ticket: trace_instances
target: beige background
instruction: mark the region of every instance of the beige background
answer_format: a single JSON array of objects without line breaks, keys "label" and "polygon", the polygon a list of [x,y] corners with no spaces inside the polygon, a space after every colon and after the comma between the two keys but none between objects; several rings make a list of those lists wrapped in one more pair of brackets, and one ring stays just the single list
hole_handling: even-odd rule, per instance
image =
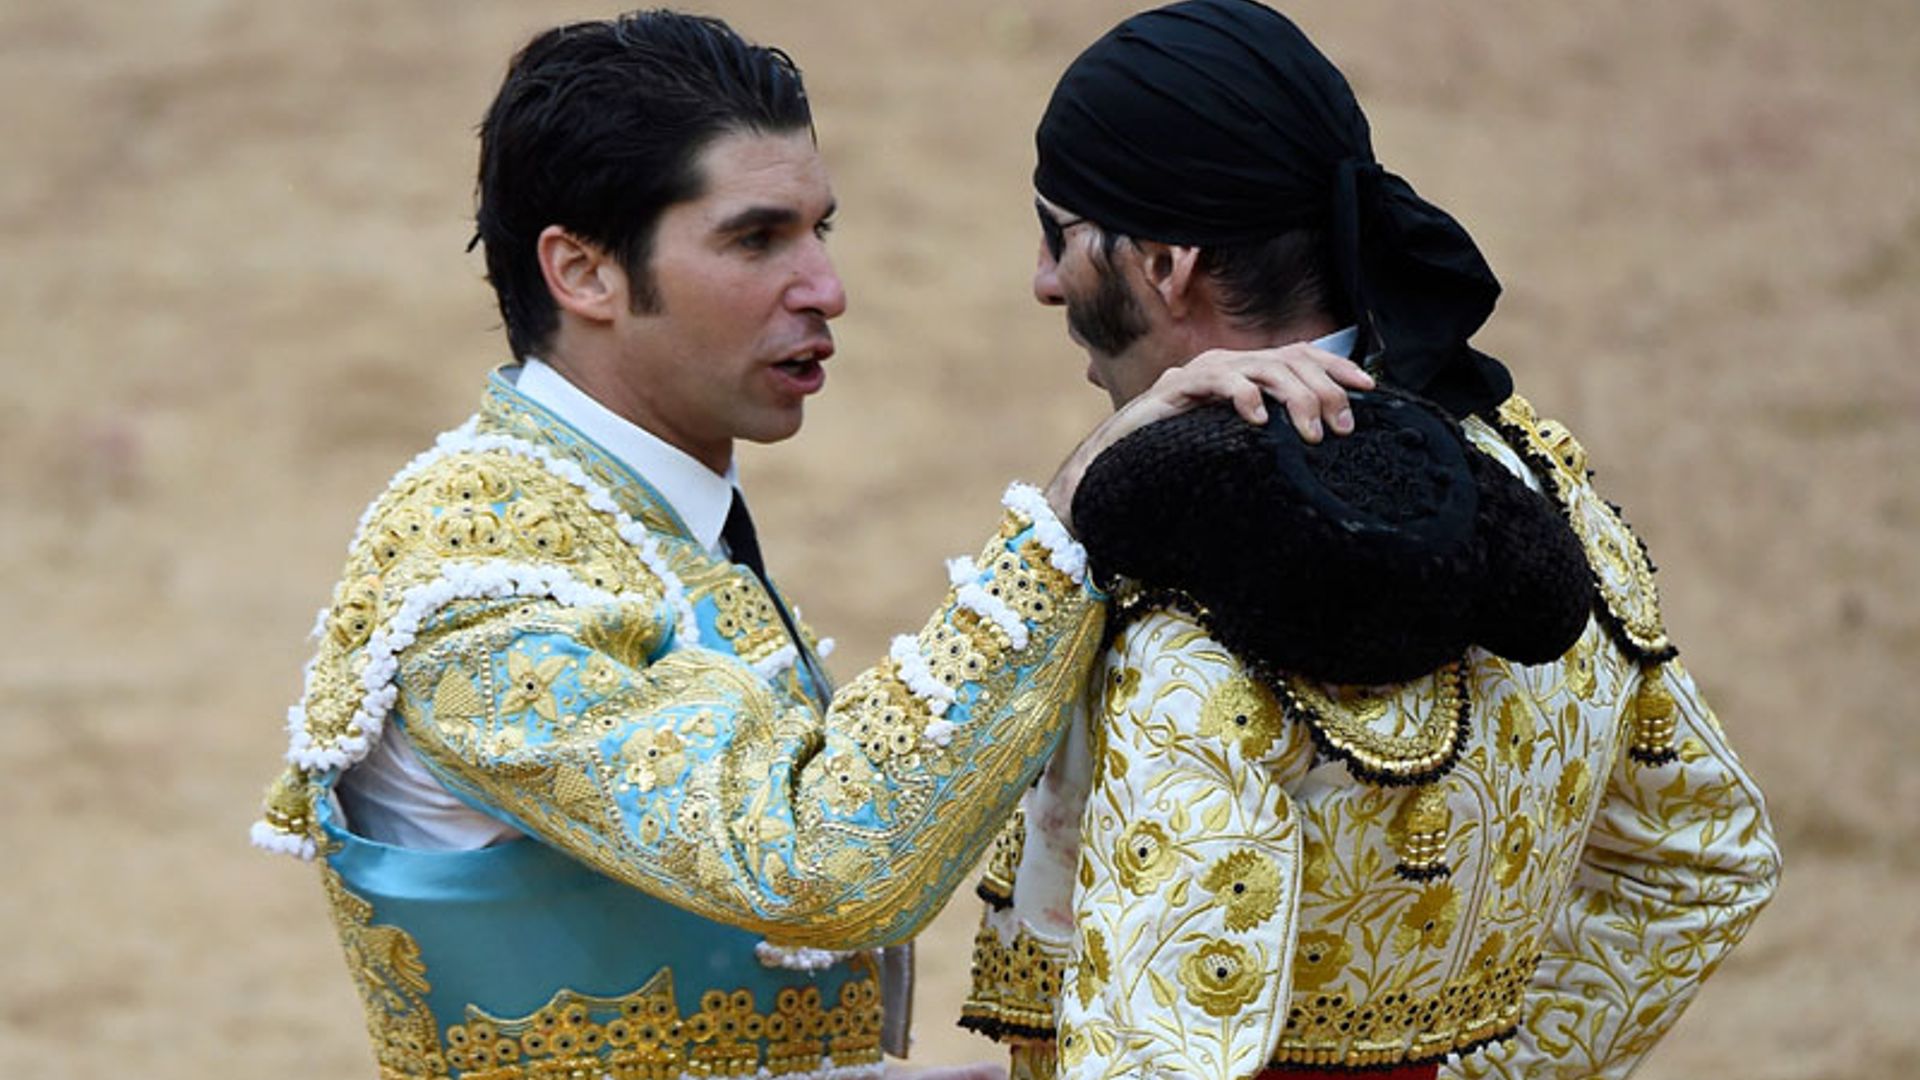
[{"label": "beige background", "polygon": [[[477,255],[465,255],[477,122],[513,49],[539,26],[606,8],[444,0],[125,3],[11,0],[0,8],[0,597],[0,854],[0,1076],[333,1077],[368,1073],[360,1016],[310,872],[245,845],[259,790],[274,771],[314,609],[325,599],[355,515],[397,465],[472,408],[484,370],[506,358]],[[1915,450],[1920,444],[1920,188],[1920,9],[1907,0],[1708,0],[1580,5],[1481,0],[1457,4],[1299,3],[1296,14],[1350,74],[1373,116],[1382,160],[1469,224],[1509,289],[1481,344],[1509,360],[1536,403],[1572,424],[1661,563],[1670,627],[1771,797],[1789,865],[1781,898],[1642,1076],[1800,1078],[1911,1075],[1920,1056],[1920,769]],[[754,37],[786,46],[807,70],[844,213],[834,244],[852,300],[829,383],[801,438],[743,460],[772,562],[817,625],[840,637],[842,676],[925,613],[944,586],[939,559],[975,547],[1009,477],[1038,479],[1104,411],[1053,313],[1031,304],[1030,130],[1064,62],[1127,9],[1116,3],[766,1],[717,7]],[[951,1027],[975,905],[959,902],[926,938],[919,1034],[928,1062],[991,1055],[991,1047]]]}]

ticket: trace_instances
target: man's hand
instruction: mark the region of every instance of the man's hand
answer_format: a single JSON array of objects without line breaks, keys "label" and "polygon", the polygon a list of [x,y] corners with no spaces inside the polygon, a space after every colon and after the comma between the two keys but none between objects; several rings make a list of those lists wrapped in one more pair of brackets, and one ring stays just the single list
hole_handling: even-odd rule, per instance
[{"label": "man's hand", "polygon": [[1047,500],[1070,531],[1072,498],[1088,465],[1108,446],[1140,427],[1214,401],[1232,401],[1239,414],[1253,424],[1265,424],[1268,419],[1263,393],[1280,401],[1304,442],[1317,443],[1329,427],[1337,434],[1348,434],[1354,425],[1346,391],[1372,389],[1375,381],[1357,363],[1301,342],[1274,348],[1247,351],[1209,350],[1183,365],[1164,371],[1154,384],[1099,425],[1069,457],[1046,488]]}]

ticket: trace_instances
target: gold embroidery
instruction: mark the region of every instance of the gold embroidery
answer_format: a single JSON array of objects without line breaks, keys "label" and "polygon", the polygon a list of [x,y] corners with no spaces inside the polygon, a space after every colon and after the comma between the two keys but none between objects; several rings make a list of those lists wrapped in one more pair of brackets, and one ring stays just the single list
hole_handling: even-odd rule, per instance
[{"label": "gold embroidery", "polygon": [[1539,416],[1527,399],[1515,394],[1498,408],[1498,429],[1509,444],[1527,457],[1586,549],[1607,621],[1621,647],[1640,660],[1657,661],[1671,658],[1675,651],[1664,630],[1653,567],[1645,551],[1616,508],[1602,499],[1590,487],[1586,452],[1563,424]]},{"label": "gold embroidery", "polygon": [[271,785],[266,796],[263,816],[269,825],[280,832],[292,836],[316,838],[317,826],[311,814],[313,796],[308,775],[296,767],[289,766]]},{"label": "gold embroidery", "polygon": [[1387,698],[1352,697],[1359,691],[1323,689],[1306,680],[1288,677],[1281,688],[1291,710],[1308,725],[1325,751],[1343,760],[1358,777],[1369,782],[1387,784],[1417,784],[1435,779],[1452,767],[1465,741],[1468,704],[1463,662],[1453,662],[1433,674],[1433,703],[1413,734],[1388,733],[1374,726],[1390,712]]},{"label": "gold embroidery", "polygon": [[1137,895],[1147,895],[1171,878],[1177,868],[1178,860],[1169,834],[1159,823],[1151,820],[1140,820],[1132,823],[1115,843],[1112,858],[1115,874],[1121,885]]},{"label": "gold embroidery", "polygon": [[1224,683],[1210,694],[1202,705],[1198,730],[1200,735],[1236,744],[1244,757],[1254,761],[1264,757],[1284,732],[1285,716],[1271,691],[1251,677],[1236,677]]},{"label": "gold embroidery", "polygon": [[463,1023],[449,1025],[442,1040],[425,999],[431,985],[416,942],[398,927],[371,923],[372,906],[346,889],[338,874],[323,863],[320,869],[350,970],[360,990],[382,1080],[516,1080],[576,1076],[606,1076],[624,1080],[677,1080],[684,1075],[752,1077],[763,1068],[774,1075],[879,1064],[881,1011],[875,965],[866,955],[850,962],[856,975],[842,986],[837,1006],[824,1008],[817,987],[782,989],[771,1013],[758,1013],[750,990],[706,991],[699,1011],[685,1018],[678,1012],[672,970],[663,968],[634,993],[619,997],[594,997],[563,989],[540,1009],[524,1017],[503,1018],[469,1005]]},{"label": "gold embroidery", "polygon": [[1427,784],[1416,789],[1405,797],[1388,830],[1389,839],[1400,859],[1395,869],[1397,875],[1407,880],[1420,881],[1448,875],[1451,871],[1446,861],[1452,817],[1444,788],[1437,784]]},{"label": "gold embroidery", "polygon": [[446,1075],[447,1067],[425,997],[431,989],[416,941],[399,927],[371,923],[372,905],[347,890],[337,872],[323,862],[319,870],[350,972],[361,995],[367,1025],[382,1077],[386,1080],[425,1080]]},{"label": "gold embroidery", "polygon": [[1048,943],[1021,927],[1011,944],[1004,944],[994,929],[983,925],[976,934],[972,959],[972,989],[962,1007],[961,1025],[997,1038],[1008,1035],[1051,1038],[1054,1030],[1054,1004],[1060,991],[1062,974],[1069,964],[1069,954],[1065,946]]},{"label": "gold embroidery", "polygon": [[1235,851],[1209,868],[1200,883],[1215,894],[1215,903],[1226,909],[1224,924],[1231,931],[1246,931],[1270,920],[1277,911],[1281,898],[1281,877],[1279,869],[1270,857],[1251,848]]},{"label": "gold embroidery", "polygon": [[1260,991],[1265,960],[1243,945],[1224,939],[1212,939],[1180,959],[1178,976],[1186,992],[1187,999],[1210,1015],[1222,1019],[1233,1016],[1252,1001]]},{"label": "gold embroidery", "polygon": [[1014,812],[1003,827],[991,850],[982,876],[976,886],[976,895],[997,909],[1004,909],[1011,904],[1013,897],[1013,883],[1024,850],[1025,830],[1025,813],[1023,807]]},{"label": "gold embroidery", "polygon": [[821,1069],[829,1060],[838,1069],[879,1063],[880,1003],[871,960],[855,960],[860,976],[843,985],[837,1007],[824,1008],[817,987],[781,989],[771,1013],[759,1013],[751,991],[706,991],[695,1014],[683,1017],[677,1008],[672,971],[664,968],[633,994],[615,998],[595,997],[564,991],[527,1017],[504,1019],[469,1006],[465,1022],[446,1029],[446,1060],[468,1080],[531,1080],[550,1077],[607,1076],[622,1080],[676,1080],[683,1076],[752,1076],[762,1068],[776,1076]]},{"label": "gold embroidery", "polygon": [[344,649],[352,649],[366,642],[377,622],[379,598],[379,577],[368,574],[351,582],[342,581],[339,598],[331,611],[328,622],[328,632],[334,644]]},{"label": "gold embroidery", "polygon": [[[1284,1034],[1270,1061],[1276,1065],[1365,1067],[1429,1060],[1511,1034],[1519,1023],[1524,993],[1538,961],[1532,947],[1504,960],[1496,959],[1505,937],[1496,931],[1476,954],[1466,974],[1443,985],[1433,994],[1417,997],[1403,990],[1353,1001],[1345,991],[1299,999],[1290,1010]],[[1409,1044],[1407,1029],[1419,1032]],[[1296,990],[1316,988],[1301,985],[1296,976]]]},{"label": "gold embroidery", "polygon": [[1677,730],[1676,703],[1665,687],[1658,669],[1644,675],[1633,704],[1630,753],[1635,760],[1651,766],[1665,765],[1677,757],[1674,742]]}]

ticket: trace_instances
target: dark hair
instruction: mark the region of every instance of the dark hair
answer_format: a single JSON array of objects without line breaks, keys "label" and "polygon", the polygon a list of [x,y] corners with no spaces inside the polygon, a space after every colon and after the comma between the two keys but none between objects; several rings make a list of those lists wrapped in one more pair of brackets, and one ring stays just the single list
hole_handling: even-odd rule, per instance
[{"label": "dark hair", "polygon": [[719,19],[656,10],[561,26],[538,35],[517,54],[481,127],[475,240],[484,244],[488,276],[497,296],[510,347],[518,358],[545,346],[558,325],[558,313],[538,265],[536,238],[554,224],[614,255],[632,280],[635,310],[650,310],[655,303],[648,266],[654,229],[664,209],[702,193],[696,158],[715,137],[741,131],[780,133],[812,127],[801,73],[788,55],[775,48],[751,45]]},{"label": "dark hair", "polygon": [[1277,330],[1311,315],[1323,315],[1342,326],[1354,321],[1341,290],[1332,286],[1329,247],[1324,230],[1300,227],[1267,239],[1203,247],[1196,268],[1219,284],[1225,314],[1253,329]]}]

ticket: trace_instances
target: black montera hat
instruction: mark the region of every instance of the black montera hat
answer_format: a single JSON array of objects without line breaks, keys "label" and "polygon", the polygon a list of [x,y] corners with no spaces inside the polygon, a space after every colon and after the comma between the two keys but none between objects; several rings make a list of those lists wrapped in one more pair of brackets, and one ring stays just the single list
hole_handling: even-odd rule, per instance
[{"label": "black montera hat", "polygon": [[1334,683],[1375,684],[1402,681],[1431,671],[1477,645],[1519,663],[1542,663],[1562,656],[1584,630],[1594,600],[1583,548],[1553,504],[1467,442],[1458,424],[1442,408],[1407,393],[1383,389],[1351,395],[1355,432],[1306,445],[1271,401],[1272,423],[1255,427],[1225,405],[1208,406],[1140,429],[1109,448],[1091,465],[1073,500],[1073,519],[1098,575],[1128,579],[1150,591],[1168,590],[1189,597],[1220,642],[1259,667]]}]

